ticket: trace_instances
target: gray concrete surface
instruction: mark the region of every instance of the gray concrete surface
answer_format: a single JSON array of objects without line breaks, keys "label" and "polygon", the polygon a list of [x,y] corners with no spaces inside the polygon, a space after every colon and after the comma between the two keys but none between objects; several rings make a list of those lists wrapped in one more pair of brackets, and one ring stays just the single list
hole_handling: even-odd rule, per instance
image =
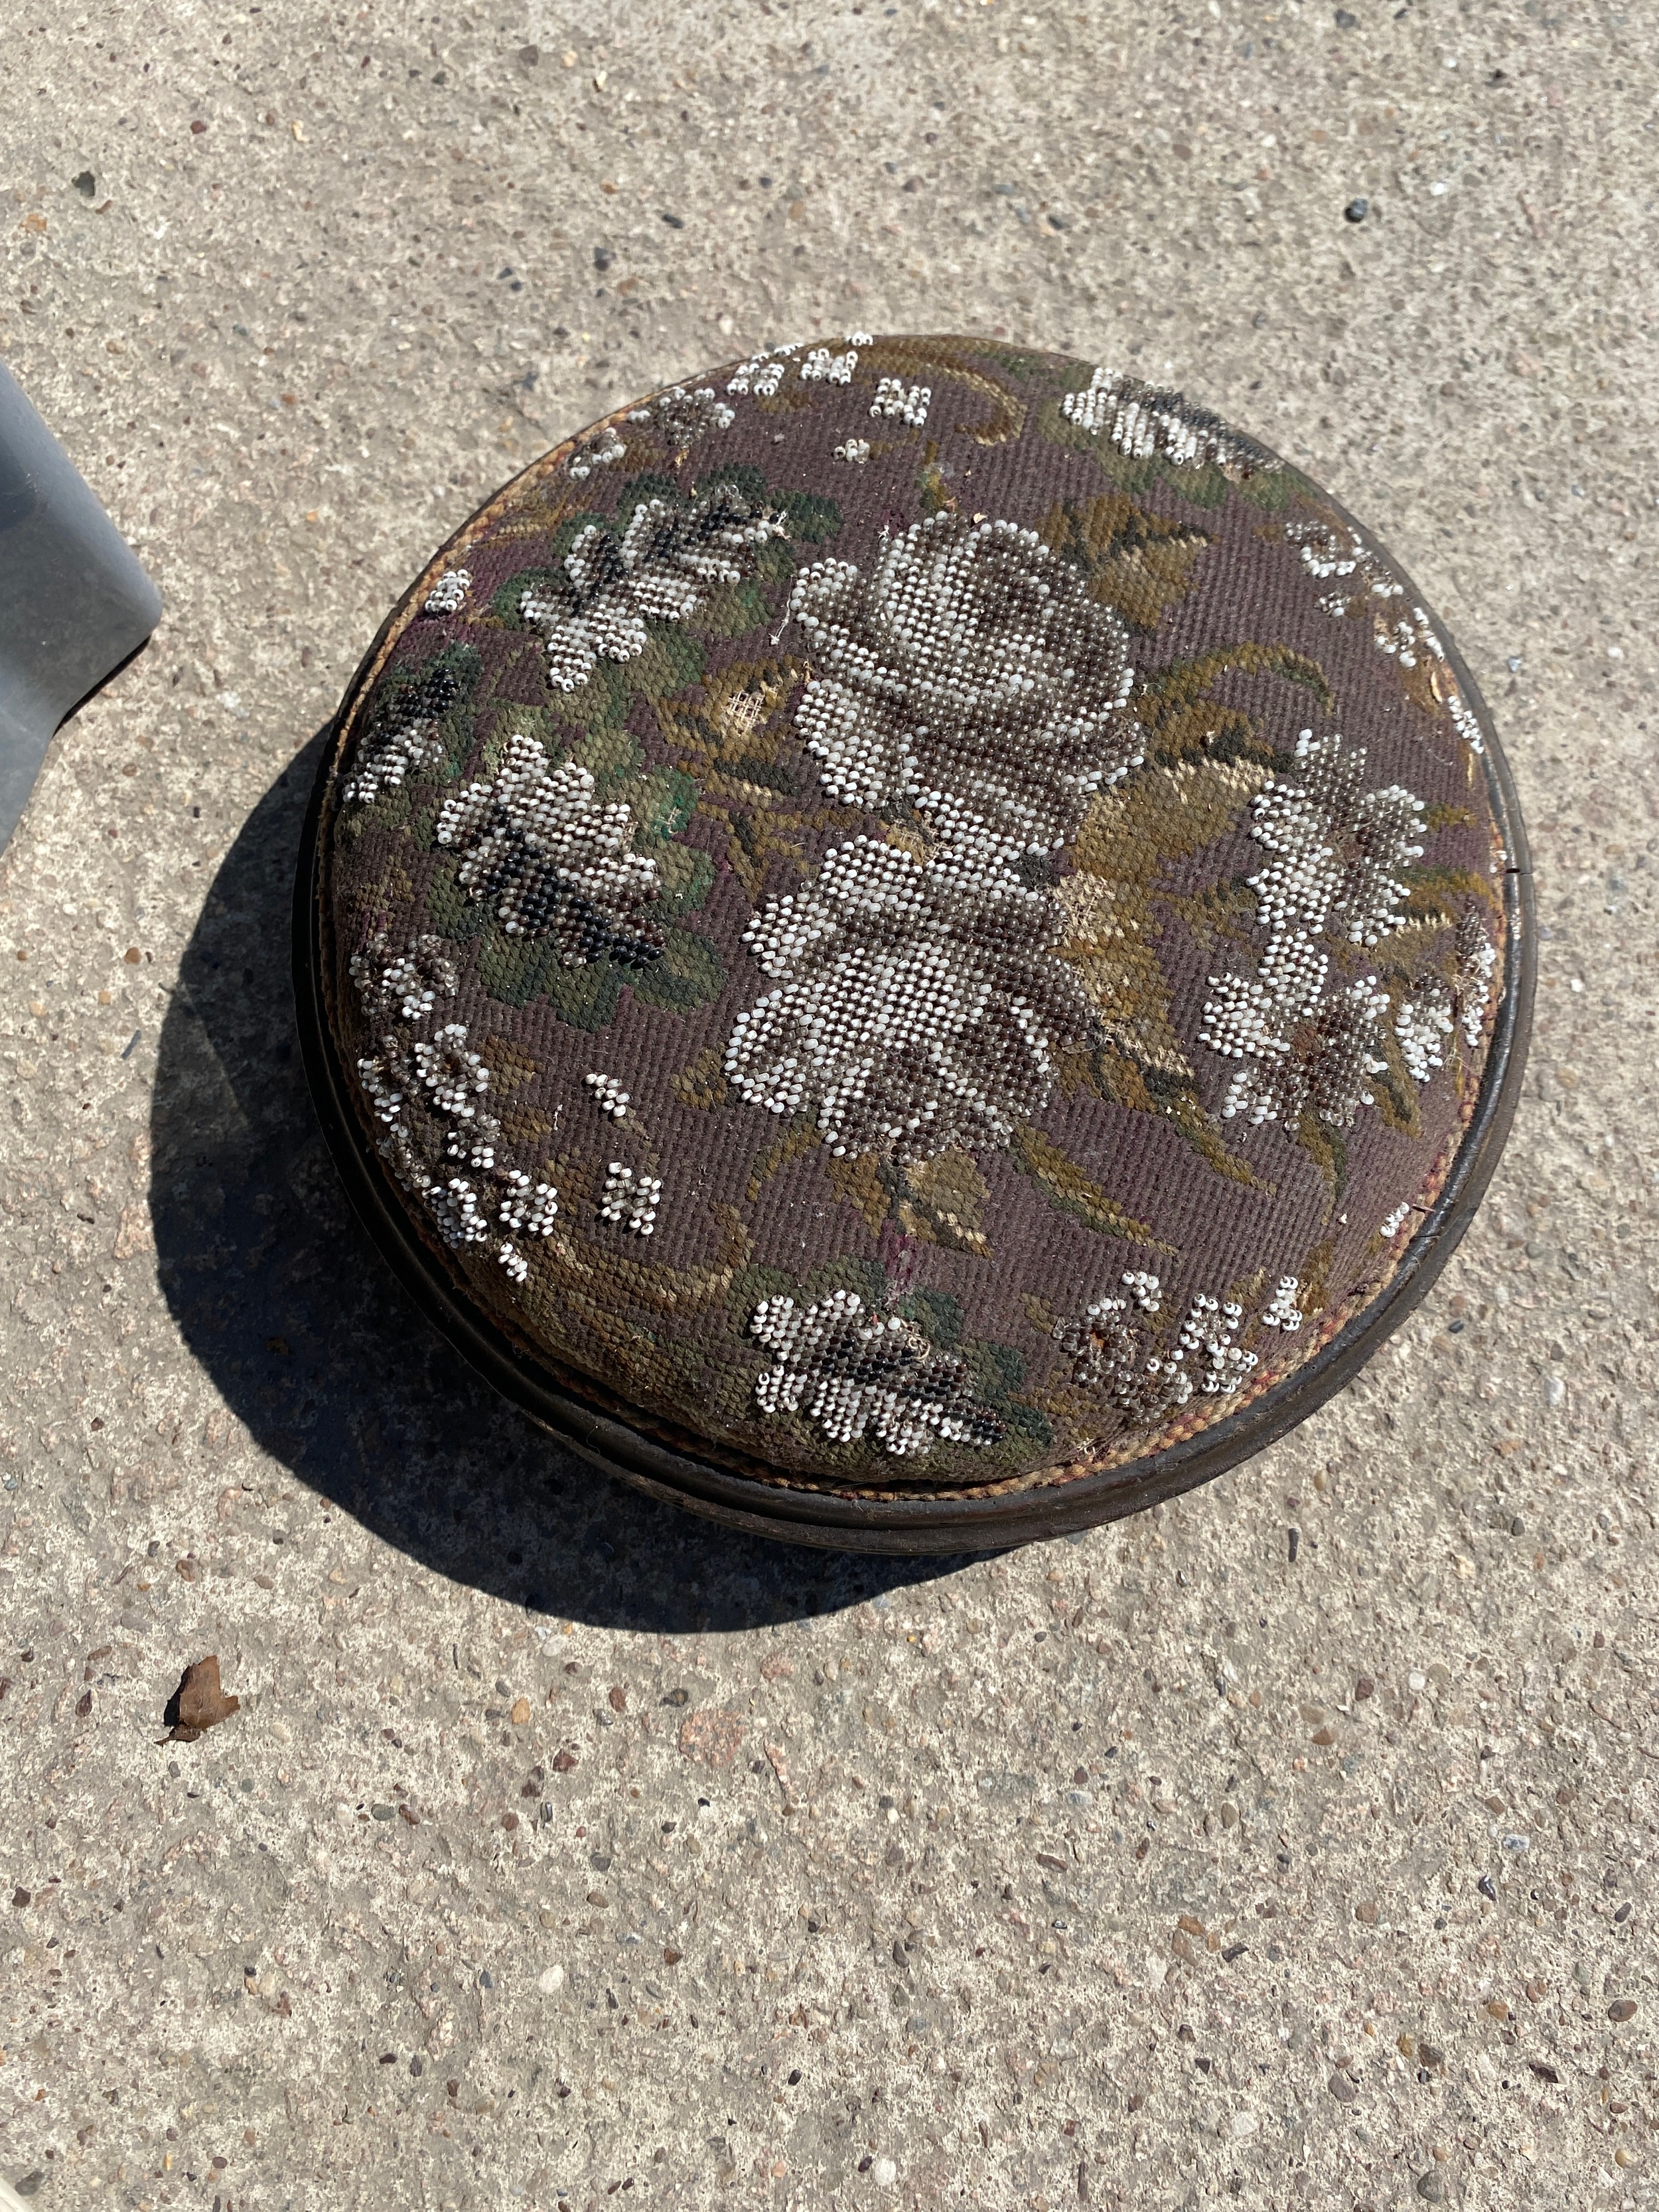
[{"label": "gray concrete surface", "polygon": [[[168,616],[149,652],[61,733],[0,881],[4,1234],[0,1470],[0,2170],[40,2209],[703,2206],[1629,2207],[1653,2203],[1655,2086],[1654,1130],[1656,28],[1651,11],[1577,1],[1063,5],[408,6],[117,1],[85,15],[11,0],[0,58],[5,265],[0,347],[162,584]],[[1494,1195],[1435,1297],[1361,1382],[1287,1443],[1184,1504],[1082,1541],[908,1572],[738,1544],[610,1487],[495,1406],[413,1320],[349,1223],[307,1107],[291,1040],[283,933],[308,744],[410,568],[514,466],[605,407],[761,341],[852,326],[1002,331],[1166,374],[1279,443],[1374,526],[1434,597],[1490,694],[1530,811],[1547,941],[1526,1103]],[[240,1711],[192,1746],[159,1741],[182,1665],[215,1650]]]}]

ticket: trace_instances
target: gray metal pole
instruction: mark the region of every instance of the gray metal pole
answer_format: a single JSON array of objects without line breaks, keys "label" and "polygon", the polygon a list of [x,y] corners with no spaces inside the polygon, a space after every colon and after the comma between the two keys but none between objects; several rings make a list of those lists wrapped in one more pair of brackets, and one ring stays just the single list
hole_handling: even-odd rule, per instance
[{"label": "gray metal pole", "polygon": [[95,496],[4,366],[0,364],[0,849],[9,839],[26,805],[52,734],[67,715],[146,640],[161,617],[161,596]]}]

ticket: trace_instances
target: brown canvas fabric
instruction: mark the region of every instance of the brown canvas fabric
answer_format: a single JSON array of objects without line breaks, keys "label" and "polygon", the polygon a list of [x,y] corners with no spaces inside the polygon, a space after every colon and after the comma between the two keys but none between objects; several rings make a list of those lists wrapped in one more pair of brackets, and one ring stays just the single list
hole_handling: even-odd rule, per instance
[{"label": "brown canvas fabric", "polygon": [[974,340],[854,335],[738,362],[621,412],[536,465],[459,535],[411,592],[338,737],[322,833],[331,1021],[368,1130],[416,1225],[476,1305],[626,1415],[783,1480],[851,1490],[980,1490],[1132,1459],[1247,1406],[1379,1295],[1445,1177],[1472,1110],[1504,976],[1503,869],[1475,718],[1428,612],[1318,489],[1245,436],[1178,398],[1087,364]]}]

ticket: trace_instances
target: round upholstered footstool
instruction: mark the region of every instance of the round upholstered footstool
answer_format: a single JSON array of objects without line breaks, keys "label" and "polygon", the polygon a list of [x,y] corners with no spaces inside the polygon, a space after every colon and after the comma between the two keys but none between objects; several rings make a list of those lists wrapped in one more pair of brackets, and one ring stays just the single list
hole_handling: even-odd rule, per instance
[{"label": "round upholstered footstool", "polygon": [[1275,1437],[1340,1386],[1422,1294],[1471,1214],[1500,1150],[1520,1079],[1534,957],[1524,836],[1487,714],[1442,627],[1375,539],[1288,464],[1200,407],[1109,369],[984,340],[855,335],[762,353],[622,410],[528,469],[451,540],[387,623],[343,703],[320,770],[300,877],[296,972],[311,1080],[349,1192],[393,1267],[444,1334],[526,1411],[595,1461],[647,1490],[757,1532],[873,1552],[984,1549],[1100,1521],[1197,1484]]}]

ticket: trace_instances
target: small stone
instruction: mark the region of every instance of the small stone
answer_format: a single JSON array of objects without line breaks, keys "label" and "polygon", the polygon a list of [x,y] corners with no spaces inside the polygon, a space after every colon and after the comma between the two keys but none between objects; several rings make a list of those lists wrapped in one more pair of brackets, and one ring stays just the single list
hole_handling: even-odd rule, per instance
[{"label": "small stone", "polygon": [[1495,1905],[1498,1900],[1498,1894],[1492,1878],[1489,1874],[1484,1874],[1478,1879],[1477,1887],[1482,1895]]},{"label": "small stone", "polygon": [[1559,2075],[1556,2069],[1547,2063],[1530,2059],[1527,2063],[1529,2069],[1541,2081],[1553,2085],[1559,2082]]},{"label": "small stone", "polygon": [[1339,7],[1334,12],[1334,21],[1337,27],[1343,30],[1352,30],[1358,27],[1358,19],[1351,10]]},{"label": "small stone", "polygon": [[607,1701],[611,1710],[619,1714],[626,1711],[627,1694],[625,1687],[615,1685],[607,1692]]},{"label": "small stone", "polygon": [[14,1909],[21,1910],[25,1909],[31,1904],[31,1893],[25,1887],[18,1887],[14,1891],[11,1901]]},{"label": "small stone", "polygon": [[240,1698],[225,1693],[222,1687],[217,1655],[210,1654],[187,1668],[162,1717],[170,1726],[169,1741],[186,1742],[196,1741],[204,1730],[216,1725],[240,1710]]},{"label": "small stone", "polygon": [[528,1699],[521,1696],[515,1700],[511,1708],[510,1717],[513,1725],[520,1727],[526,1725],[531,1717],[531,1710]]},{"label": "small stone", "polygon": [[1355,1906],[1355,1919],[1366,1925],[1374,1926],[1377,1924],[1379,1918],[1379,1908],[1375,1900],[1364,1900]]},{"label": "small stone", "polygon": [[1636,2001],[1627,1998],[1614,2001],[1607,2008],[1607,2018],[1615,2022],[1625,2022],[1634,2017],[1638,2009]]},{"label": "small stone", "polygon": [[78,173],[72,180],[73,186],[81,196],[88,200],[95,197],[96,185],[94,173],[89,169]]},{"label": "small stone", "polygon": [[1432,2170],[1420,2176],[1416,2184],[1416,2193],[1423,2201],[1437,2203],[1444,2200],[1444,2185],[1440,2175]]},{"label": "small stone", "polygon": [[682,1708],[687,1705],[690,1700],[689,1690],[679,1686],[665,1694],[660,1701],[663,1705],[676,1708]]},{"label": "small stone", "polygon": [[680,1963],[684,1954],[678,1949],[670,1947],[665,1948],[662,1954],[663,1963],[671,1966]]},{"label": "small stone", "polygon": [[1356,1681],[1353,1695],[1356,1702],[1364,1701],[1374,1695],[1376,1685],[1372,1677],[1362,1674]]},{"label": "small stone", "polygon": [[1356,197],[1348,203],[1344,210],[1345,219],[1351,223],[1357,224],[1364,222],[1369,211],[1369,200],[1363,197]]},{"label": "small stone", "polygon": [[1421,2063],[1425,2069],[1433,2069],[1443,2064],[1444,2052],[1438,2047],[1426,2042],[1420,2045],[1418,2054]]},{"label": "small stone", "polygon": [[1340,2102],[1351,2103],[1356,2100],[1358,2094],[1356,2085],[1345,2075],[1340,2072],[1333,2072],[1328,2085],[1331,2094]]}]

